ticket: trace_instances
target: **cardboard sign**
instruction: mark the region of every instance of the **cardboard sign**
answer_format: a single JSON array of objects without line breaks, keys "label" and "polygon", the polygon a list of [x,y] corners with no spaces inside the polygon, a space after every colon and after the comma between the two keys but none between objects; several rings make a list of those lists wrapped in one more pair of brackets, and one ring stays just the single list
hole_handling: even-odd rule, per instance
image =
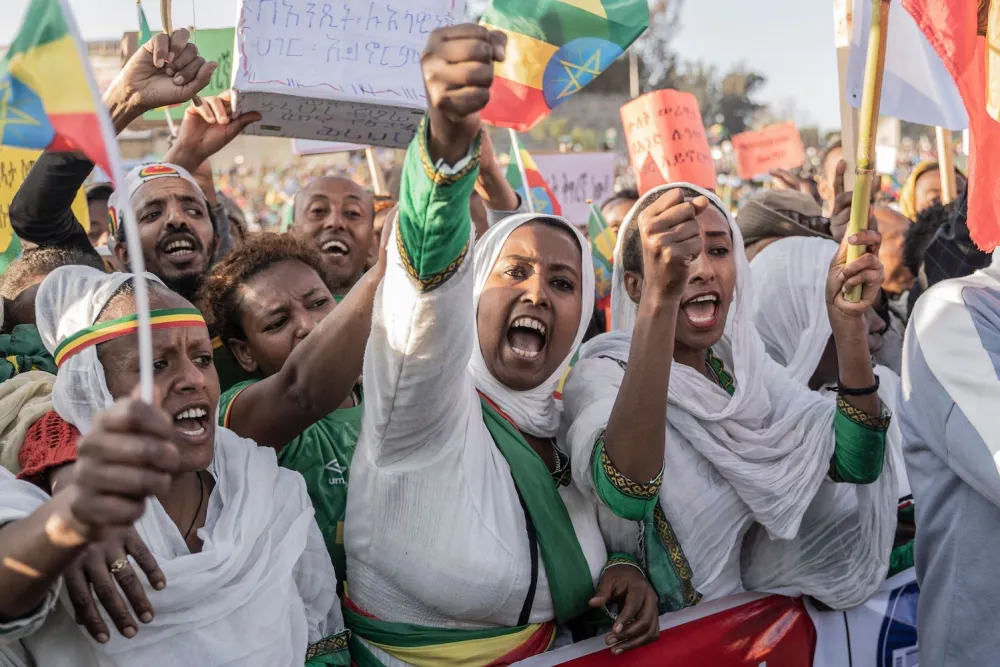
[{"label": "cardboard sign", "polygon": [[292,139],[292,150],[295,155],[314,155],[338,153],[351,151],[364,150],[368,147],[363,145],[337,142],[330,142],[302,139]]},{"label": "cardboard sign", "polygon": [[[9,214],[10,204],[34,163],[41,154],[39,151],[0,146],[0,253],[6,252],[12,241],[14,236]],[[90,230],[89,211],[84,191],[80,189],[72,205],[73,212],[85,230]]]},{"label": "cardboard sign", "polygon": [[460,23],[465,14],[465,0],[416,0],[398,1],[342,0],[326,3],[288,0],[241,0],[233,87],[237,92],[237,112],[259,111],[264,119],[247,130],[251,134],[354,143],[403,149],[413,137],[427,107],[419,60],[432,29]]},{"label": "cardboard sign", "polygon": [[791,122],[773,126],[757,131],[746,132],[732,136],[732,142],[736,157],[739,178],[746,179],[768,174],[773,169],[789,169],[799,167],[804,163],[804,150],[800,135],[795,124]]},{"label": "cardboard sign", "polygon": [[[199,48],[199,54],[207,61],[218,62],[218,67],[213,74],[211,81],[207,87],[200,92],[201,97],[216,96],[229,89],[231,85],[233,68],[235,35],[235,28],[196,30],[190,40]],[[143,119],[151,121],[161,121],[165,119],[164,112],[169,111],[173,120],[182,120],[188,104],[184,104],[164,109],[158,109],[145,113]]]},{"label": "cardboard sign", "polygon": [[616,156],[614,153],[569,153],[565,154],[537,154],[533,156],[538,169],[552,190],[562,209],[562,215],[576,225],[581,226],[586,225],[591,213],[589,200],[599,205],[613,194]]},{"label": "cardboard sign", "polygon": [[638,190],[642,194],[657,186],[674,182],[688,182],[714,191],[716,184],[715,168],[698,104],[694,95],[673,90],[657,90],[637,98],[621,106],[621,115]]}]

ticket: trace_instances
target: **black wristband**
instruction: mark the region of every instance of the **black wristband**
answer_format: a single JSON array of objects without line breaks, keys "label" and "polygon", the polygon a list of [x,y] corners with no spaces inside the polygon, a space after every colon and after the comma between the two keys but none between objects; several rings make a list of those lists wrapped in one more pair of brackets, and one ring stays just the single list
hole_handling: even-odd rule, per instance
[{"label": "black wristband", "polygon": [[837,389],[837,393],[842,396],[869,396],[877,393],[880,387],[880,379],[878,375],[875,375],[875,384],[866,388],[845,388],[842,384],[838,384]]}]

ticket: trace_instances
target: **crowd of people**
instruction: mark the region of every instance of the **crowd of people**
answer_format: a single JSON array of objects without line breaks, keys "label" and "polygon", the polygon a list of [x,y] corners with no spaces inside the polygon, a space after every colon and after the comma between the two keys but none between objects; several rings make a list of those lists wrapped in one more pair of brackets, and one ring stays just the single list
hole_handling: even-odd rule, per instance
[{"label": "crowd of people", "polygon": [[[989,258],[968,239],[964,198],[943,206],[936,162],[915,168],[894,207],[872,203],[869,229],[847,235],[851,204],[840,145],[828,147],[816,183],[778,172],[775,187],[748,198],[735,217],[716,193],[685,183],[617,193],[600,207],[617,239],[609,317],[595,307],[595,273],[582,221],[529,213],[507,181],[478,115],[488,101],[494,63],[507,57],[504,35],[479,26],[459,24],[432,32],[422,62],[428,113],[406,153],[397,200],[375,196],[349,177],[319,173],[303,183],[281,179],[290,217],[277,233],[248,226],[244,200],[222,197],[207,161],[261,116],[235,115],[228,92],[190,107],[164,160],[136,167],[121,184],[88,187],[92,229],[84,232],[70,206],[94,166],[77,153],[45,153],[9,206],[13,227],[26,249],[0,278],[3,299],[0,380],[0,666],[152,665],[504,665],[589,637],[602,636],[616,656],[657,639],[660,615],[746,591],[790,591],[839,610],[862,604],[893,574],[915,566],[921,583],[920,644],[930,666],[991,664],[989,561],[1000,496],[994,456],[998,280]],[[213,70],[181,29],[141,46],[103,97],[118,132],[149,109],[188,102]],[[128,219],[136,221],[148,276],[155,390],[153,404],[138,400],[137,298],[125,238]],[[848,262],[850,245],[866,251]]]}]

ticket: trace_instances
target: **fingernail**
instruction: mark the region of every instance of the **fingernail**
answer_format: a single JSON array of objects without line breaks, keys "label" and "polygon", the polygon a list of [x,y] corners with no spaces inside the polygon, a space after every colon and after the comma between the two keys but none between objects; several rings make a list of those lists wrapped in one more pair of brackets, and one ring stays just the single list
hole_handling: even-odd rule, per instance
[{"label": "fingernail", "polygon": [[858,240],[858,236],[856,235],[852,235],[849,239],[849,243],[852,244],[857,244]]},{"label": "fingernail", "polygon": [[151,622],[153,618],[153,614],[147,611],[140,615],[140,619],[143,623],[147,623],[147,624]]},{"label": "fingernail", "polygon": [[184,84],[184,80],[183,76],[179,75],[178,75],[173,78],[173,82],[178,85],[182,85]]},{"label": "fingernail", "polygon": [[614,627],[614,631],[617,635],[623,631],[623,626],[620,624],[616,624]]},{"label": "fingernail", "polygon": [[136,630],[131,627],[126,627],[123,631],[123,635],[127,638],[132,639],[136,634]]},{"label": "fingernail", "polygon": [[613,655],[621,655],[623,652],[623,650],[621,649],[615,649],[612,651]]},{"label": "fingernail", "polygon": [[173,52],[168,52],[168,53],[165,58],[166,62],[169,63],[174,61],[175,56]]},{"label": "fingernail", "polygon": [[158,581],[153,585],[155,590],[163,590],[165,586],[165,583],[161,581]]},{"label": "fingernail", "polygon": [[108,642],[109,641],[109,637],[108,635],[103,633],[99,633],[96,637],[96,641],[103,644]]}]

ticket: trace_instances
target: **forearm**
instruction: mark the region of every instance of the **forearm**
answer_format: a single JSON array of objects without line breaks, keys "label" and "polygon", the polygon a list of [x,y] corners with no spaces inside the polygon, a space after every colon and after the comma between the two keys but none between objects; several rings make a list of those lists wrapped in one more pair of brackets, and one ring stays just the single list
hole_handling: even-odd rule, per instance
[{"label": "forearm", "polygon": [[518,195],[510,185],[505,176],[496,165],[488,169],[482,169],[477,179],[475,188],[477,193],[481,196],[487,208],[494,211],[512,211],[517,210],[520,204],[520,199]]},{"label": "forearm", "polygon": [[117,78],[102,96],[102,101],[109,114],[117,135],[122,133],[132,122],[140,117],[146,110],[137,107],[134,102],[130,100],[118,84]]},{"label": "forearm", "polygon": [[[864,319],[859,318],[846,324],[841,324],[833,328],[839,368],[839,385],[849,389],[862,389],[874,386],[875,378],[867,336],[867,325]],[[862,396],[844,396],[845,400],[853,407],[873,417],[881,417],[881,403],[876,393]]]},{"label": "forearm", "polygon": [[642,483],[654,479],[662,469],[663,465],[667,402],[671,356],[663,351],[673,349],[679,302],[679,298],[664,299],[642,298],[631,342],[628,365],[605,435],[604,446],[609,458],[617,470],[630,479]]},{"label": "forearm", "polygon": [[65,547],[56,545],[46,532],[46,525],[56,517],[66,516],[69,510],[65,499],[57,496],[48,502],[25,519],[8,524],[0,528],[0,622],[10,622],[30,615],[38,608],[64,571],[77,557],[85,546]]},{"label": "forearm", "polygon": [[27,244],[50,247],[69,247],[90,248],[90,243],[86,233],[72,211],[72,205],[80,189],[93,169],[93,165],[89,160],[74,154],[45,152],[37,159],[11,202],[10,209],[11,224],[16,234]]}]

